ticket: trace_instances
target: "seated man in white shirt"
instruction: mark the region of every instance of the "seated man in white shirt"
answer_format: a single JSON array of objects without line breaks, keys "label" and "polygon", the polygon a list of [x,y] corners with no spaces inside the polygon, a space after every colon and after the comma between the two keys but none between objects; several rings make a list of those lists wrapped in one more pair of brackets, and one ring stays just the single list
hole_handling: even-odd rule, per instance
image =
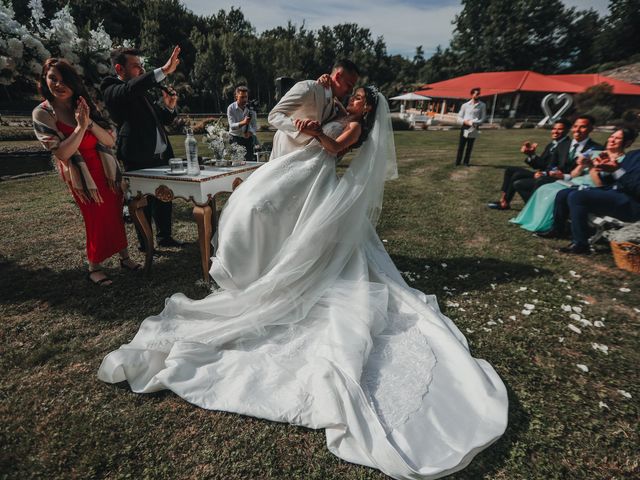
[{"label": "seated man in white shirt", "polygon": [[227,116],[229,125],[230,141],[233,143],[238,143],[246,148],[245,161],[255,161],[254,154],[254,144],[256,143],[257,121],[257,116],[255,111],[249,108],[249,89],[245,86],[238,86],[235,90],[235,95],[236,101],[229,105],[227,111]]},{"label": "seated man in white shirt", "polygon": [[480,95],[480,88],[476,87],[470,91],[471,99],[467,102],[463,104],[458,114],[458,122],[462,124],[460,133],[458,150],[456,160],[456,167],[463,162],[465,166],[469,166],[470,157],[480,124],[484,122],[486,117],[486,104],[478,99]]}]

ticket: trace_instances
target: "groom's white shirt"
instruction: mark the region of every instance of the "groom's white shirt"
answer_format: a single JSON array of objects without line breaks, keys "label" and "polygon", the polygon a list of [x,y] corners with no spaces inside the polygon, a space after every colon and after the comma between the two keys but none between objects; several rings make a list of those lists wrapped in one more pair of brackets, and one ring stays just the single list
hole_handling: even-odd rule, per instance
[{"label": "groom's white shirt", "polygon": [[272,110],[269,114],[268,121],[277,131],[273,140],[273,146],[270,159],[276,158],[304,147],[312,141],[313,137],[299,132],[293,123],[293,119],[309,119],[324,123],[334,115],[334,104],[331,89],[322,87],[317,81],[308,80],[296,83],[285,95]]}]

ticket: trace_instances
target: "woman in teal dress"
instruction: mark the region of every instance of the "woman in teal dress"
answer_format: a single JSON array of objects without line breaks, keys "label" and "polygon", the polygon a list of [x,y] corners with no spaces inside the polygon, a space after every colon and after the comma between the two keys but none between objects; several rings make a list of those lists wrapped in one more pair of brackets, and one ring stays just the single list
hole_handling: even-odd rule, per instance
[{"label": "woman in teal dress", "polygon": [[620,163],[624,158],[624,150],[633,143],[635,136],[629,129],[619,128],[614,131],[609,138],[604,151],[593,151],[586,155],[578,155],[576,166],[570,173],[571,179],[567,181],[561,180],[544,185],[537,189],[517,217],[510,220],[513,224],[518,224],[524,229],[534,232],[543,232],[551,229],[553,224],[553,212],[555,197],[560,190],[572,187],[597,187],[602,185],[601,179],[595,174],[590,173],[591,166],[604,162],[615,162]]}]

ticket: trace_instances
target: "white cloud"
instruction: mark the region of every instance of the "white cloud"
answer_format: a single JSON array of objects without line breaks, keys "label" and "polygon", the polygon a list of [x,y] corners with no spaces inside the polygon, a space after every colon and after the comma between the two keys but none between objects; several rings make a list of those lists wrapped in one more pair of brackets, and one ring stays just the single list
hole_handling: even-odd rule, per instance
[{"label": "white cloud", "polygon": [[[389,53],[412,57],[418,45],[422,45],[427,58],[433,53],[438,45],[447,47],[452,37],[453,27],[452,22],[461,9],[461,3],[453,0],[356,0],[346,1],[326,0],[317,4],[287,0],[245,0],[241,2],[225,0],[182,0],[182,3],[196,14],[209,15],[216,13],[221,9],[228,11],[232,6],[241,8],[245,16],[256,29],[258,33],[279,26],[285,26],[290,19],[298,27],[304,22],[308,29],[316,30],[324,25],[331,26],[342,23],[356,23],[363,28],[369,28],[374,39],[383,35]],[[608,0],[562,0],[568,6],[574,6],[580,9],[593,8],[602,15],[606,13]]]}]

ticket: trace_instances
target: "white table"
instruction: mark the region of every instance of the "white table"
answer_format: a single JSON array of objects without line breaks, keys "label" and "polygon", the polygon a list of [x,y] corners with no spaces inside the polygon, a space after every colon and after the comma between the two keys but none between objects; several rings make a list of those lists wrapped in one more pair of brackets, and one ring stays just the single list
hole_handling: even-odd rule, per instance
[{"label": "white table", "polygon": [[198,226],[198,235],[201,257],[202,275],[205,282],[209,282],[209,262],[211,255],[211,240],[214,230],[217,226],[217,215],[215,201],[215,195],[224,192],[231,192],[264,163],[260,162],[247,162],[243,165],[235,167],[218,167],[206,166],[199,175],[168,175],[168,167],[158,167],[125,172],[123,175],[132,197],[129,207],[130,213],[134,221],[144,234],[146,253],[144,269],[148,273],[151,267],[154,249],[152,230],[143,212],[143,208],[147,205],[147,196],[151,195],[164,202],[170,202],[177,197],[194,204],[193,214]]}]

